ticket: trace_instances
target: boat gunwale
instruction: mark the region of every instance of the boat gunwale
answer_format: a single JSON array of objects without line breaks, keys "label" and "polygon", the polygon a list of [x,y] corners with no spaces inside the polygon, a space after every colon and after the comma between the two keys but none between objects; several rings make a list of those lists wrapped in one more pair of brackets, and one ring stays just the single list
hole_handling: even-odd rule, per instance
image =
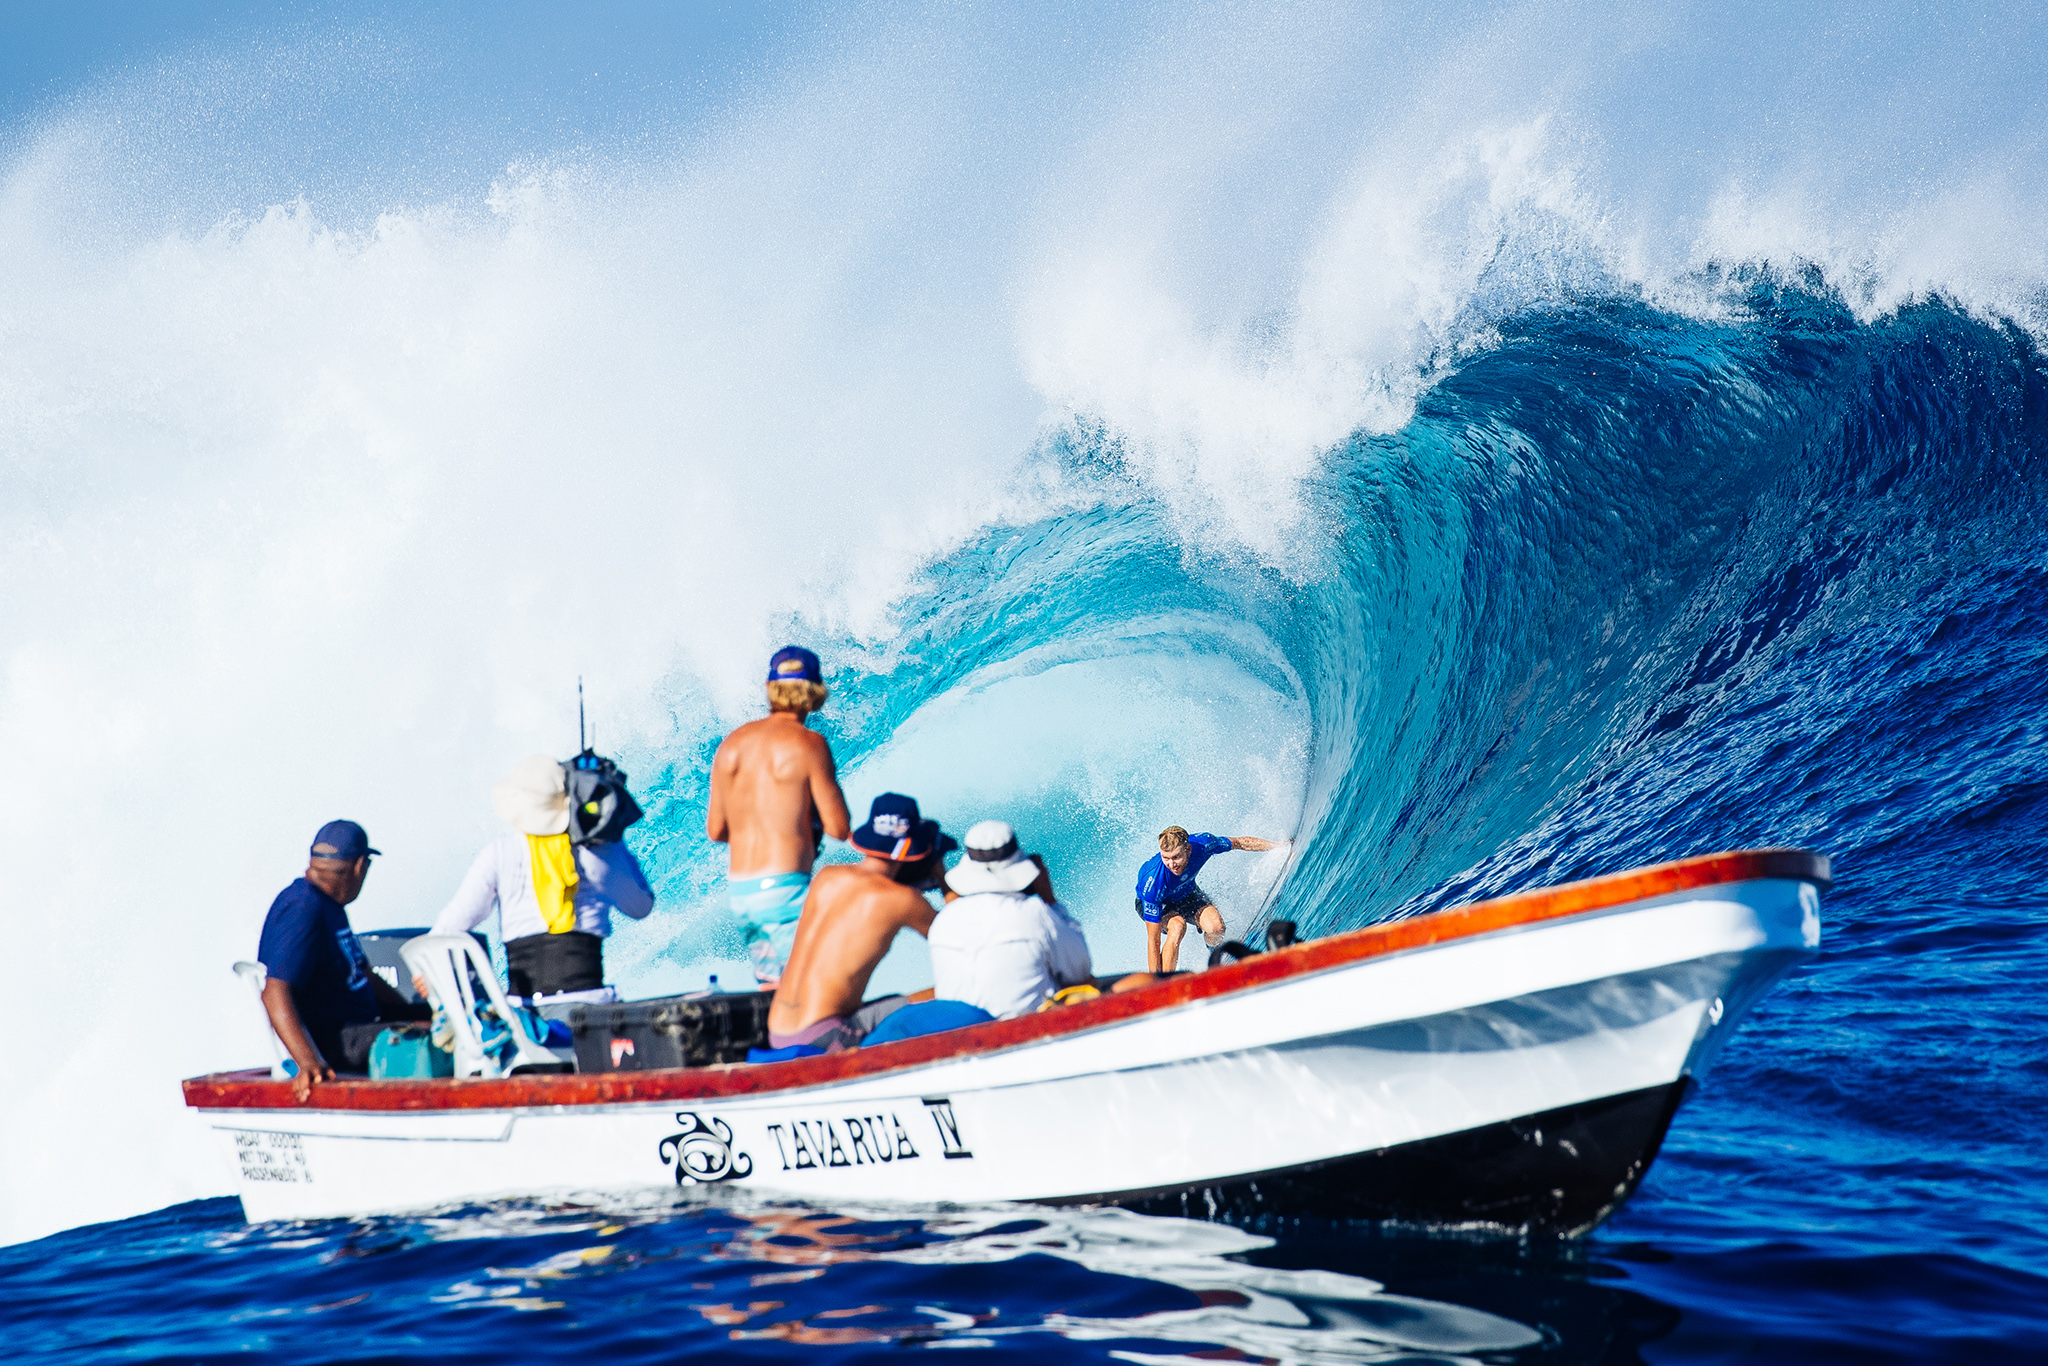
[{"label": "boat gunwale", "polygon": [[604,1106],[788,1093],[1024,1047],[1129,1022],[1146,1014],[1200,1004],[1216,997],[1273,986],[1370,960],[1573,917],[1597,914],[1679,892],[1756,880],[1800,880],[1824,889],[1832,882],[1829,858],[1813,851],[1783,847],[1723,852],[1659,864],[1375,924],[1059,1009],[817,1057],[781,1062],[622,1072],[517,1075],[503,1078],[346,1080],[318,1084],[308,1105],[295,1104],[289,1081],[271,1079],[266,1069],[212,1074],[182,1082],[187,1107],[204,1110],[234,1109],[402,1112]]}]

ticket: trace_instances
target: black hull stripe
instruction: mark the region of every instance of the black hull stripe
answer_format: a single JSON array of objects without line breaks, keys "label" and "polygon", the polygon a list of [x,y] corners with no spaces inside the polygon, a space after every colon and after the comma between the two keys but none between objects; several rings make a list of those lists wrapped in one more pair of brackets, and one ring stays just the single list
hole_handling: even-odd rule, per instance
[{"label": "black hull stripe", "polygon": [[1652,1162],[1690,1083],[1683,1080],[1445,1135],[1312,1163],[1197,1183],[1042,1200],[1046,1204],[1114,1204],[1146,1213],[1238,1222],[1264,1216],[1359,1220],[1431,1227],[1483,1228],[1511,1235],[1542,1232],[1573,1236],[1589,1231],[1628,1198]]}]

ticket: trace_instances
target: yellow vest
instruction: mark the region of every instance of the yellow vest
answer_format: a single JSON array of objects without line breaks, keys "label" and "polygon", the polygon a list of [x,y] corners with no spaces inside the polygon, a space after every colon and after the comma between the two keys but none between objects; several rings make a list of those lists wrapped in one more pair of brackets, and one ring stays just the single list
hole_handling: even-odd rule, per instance
[{"label": "yellow vest", "polygon": [[532,881],[541,917],[550,935],[571,932],[576,924],[574,896],[579,881],[572,846],[567,832],[546,836],[527,835]]}]

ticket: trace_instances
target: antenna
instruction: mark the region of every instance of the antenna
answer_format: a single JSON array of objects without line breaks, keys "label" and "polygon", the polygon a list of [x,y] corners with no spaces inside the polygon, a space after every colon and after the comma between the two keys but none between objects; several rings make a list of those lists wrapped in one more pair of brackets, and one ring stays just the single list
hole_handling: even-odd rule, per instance
[{"label": "antenna", "polygon": [[579,744],[579,752],[585,751],[588,747],[585,741],[585,720],[583,680],[579,674],[578,683]]}]

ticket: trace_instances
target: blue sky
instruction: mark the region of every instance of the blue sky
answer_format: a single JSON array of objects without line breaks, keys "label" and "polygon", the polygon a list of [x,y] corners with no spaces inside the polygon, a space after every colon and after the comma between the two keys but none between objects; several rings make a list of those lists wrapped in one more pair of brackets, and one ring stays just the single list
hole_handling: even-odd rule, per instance
[{"label": "blue sky", "polygon": [[747,80],[789,35],[803,32],[805,6],[786,0],[751,3],[652,3],[630,0],[569,5],[535,0],[437,7],[387,3],[279,3],[275,0],[98,1],[11,0],[0,8],[0,124],[17,138],[26,123],[109,86],[160,79],[162,71],[245,59],[258,50],[352,46],[404,96],[404,108],[392,110],[392,132],[436,160],[468,152],[501,159],[506,150],[610,140],[639,120],[684,116],[717,102]]},{"label": "blue sky", "polygon": [[230,46],[291,31],[385,30],[405,33],[423,49],[457,45],[476,84],[499,83],[522,98],[584,94],[593,83],[615,87],[681,86],[715,79],[720,66],[760,47],[791,22],[800,7],[785,0],[750,3],[650,3],[646,0],[605,0],[571,5],[547,0],[505,0],[487,5],[280,3],[276,0],[112,0],[11,0],[0,8],[0,117],[9,122],[100,78],[193,46]]},{"label": "blue sky", "polygon": [[1518,3],[1189,5],[1028,3],[975,5],[833,4],[825,0],[757,0],[751,3],[523,0],[445,5],[329,0],[9,0],[0,6],[0,155],[17,146],[33,116],[122,84],[163,83],[164,73],[235,66],[238,81],[292,50],[326,49],[296,88],[283,80],[263,97],[345,116],[331,135],[264,140],[297,145],[298,174],[329,183],[340,141],[353,143],[349,179],[385,180],[390,167],[502,167],[509,159],[627,143],[652,131],[692,123],[778,66],[895,27],[971,34],[985,69],[1024,89],[1068,75],[1108,86],[1189,30],[1211,28],[1254,46],[1267,31],[1298,30],[1304,68],[1324,49],[1372,33],[1353,78],[1362,86],[1398,85],[1403,67],[1505,41],[1521,52],[1519,80],[1577,97],[1616,142],[1634,142],[1645,128],[1664,133],[1639,150],[1689,175],[1689,158],[1704,147],[1812,141],[1882,146],[1886,172],[1911,181],[1930,164],[1983,154],[2025,175],[2042,152],[2048,7],[2018,3],[1870,4],[1867,0],[1667,5]]}]

